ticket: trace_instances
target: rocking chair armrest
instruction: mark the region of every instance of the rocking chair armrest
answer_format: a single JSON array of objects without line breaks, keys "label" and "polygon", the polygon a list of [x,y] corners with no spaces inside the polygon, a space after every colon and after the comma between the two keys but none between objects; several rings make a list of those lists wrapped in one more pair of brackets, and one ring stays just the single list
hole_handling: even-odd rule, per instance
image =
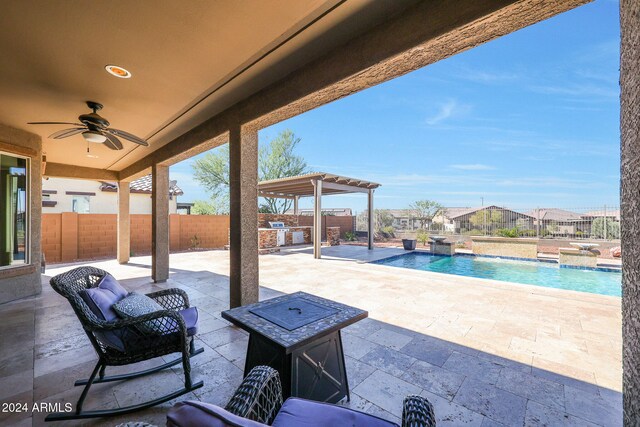
[{"label": "rocking chair armrest", "polygon": [[436,422],[433,406],[426,398],[416,395],[409,395],[404,400],[403,404],[402,427],[436,427]]},{"label": "rocking chair armrest", "polygon": [[255,366],[244,379],[226,406],[226,410],[238,416],[270,425],[274,419],[281,407],[283,402],[282,389],[278,373],[275,369],[267,366]]},{"label": "rocking chair armrest", "polygon": [[176,310],[174,311],[185,309],[190,307],[188,294],[184,290],[177,288],[172,288],[164,290],[158,291],[146,294],[149,297],[153,299],[164,308],[168,310]]}]

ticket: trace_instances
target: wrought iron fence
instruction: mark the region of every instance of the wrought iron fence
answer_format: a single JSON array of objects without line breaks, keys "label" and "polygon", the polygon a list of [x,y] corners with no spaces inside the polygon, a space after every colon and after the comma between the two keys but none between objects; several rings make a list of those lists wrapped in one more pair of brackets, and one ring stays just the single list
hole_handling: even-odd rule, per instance
[{"label": "wrought iron fence", "polygon": [[[489,206],[478,208],[446,208],[432,218],[421,218],[413,210],[380,209],[375,211],[374,223],[376,231],[386,233],[405,234],[425,230],[430,234],[478,236],[531,237],[550,239],[569,239],[614,240],[620,239],[620,206],[603,205],[598,207],[582,208],[548,208],[538,207],[526,209],[497,206]],[[367,231],[367,211],[356,214],[356,231]]]}]

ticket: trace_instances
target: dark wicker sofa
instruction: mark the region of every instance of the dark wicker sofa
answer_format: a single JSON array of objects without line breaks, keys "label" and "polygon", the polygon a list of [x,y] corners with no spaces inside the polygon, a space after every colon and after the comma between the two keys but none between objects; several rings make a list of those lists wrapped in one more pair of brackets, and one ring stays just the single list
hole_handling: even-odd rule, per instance
[{"label": "dark wicker sofa", "polygon": [[[190,357],[203,352],[203,348],[196,350],[194,344],[194,336],[197,330],[197,310],[190,308],[189,299],[186,293],[180,289],[169,289],[146,294],[163,309],[133,318],[105,320],[96,314],[96,309],[88,304],[85,290],[96,288],[107,278],[115,282],[114,286],[120,286],[106,271],[93,267],[83,266],[55,276],[50,281],[52,288],[68,300],[95,350],[99,359],[89,378],[76,381],[75,386],[85,386],[73,412],[48,414],[46,421],[53,421],[111,416],[124,414],[143,409],[168,401],[203,386],[203,381],[193,383],[191,377]],[[147,402],[120,408],[86,411],[82,411],[82,406],[92,384],[131,379],[151,374],[182,363],[184,374],[184,388]],[[105,376],[106,366],[121,366],[143,361],[172,353],[182,353],[177,359],[153,368],[122,375]],[[150,321],[161,333],[144,333],[144,328]],[[125,292],[124,288],[118,288]]]},{"label": "dark wicker sofa", "polygon": [[[266,426],[281,427],[295,427],[299,426],[312,427],[339,426],[358,427],[398,427],[395,423],[367,414],[340,406],[295,398],[289,398],[283,403],[281,384],[277,371],[267,366],[257,366],[250,371],[224,409],[200,401],[186,401],[177,403],[167,415],[167,427],[262,427]],[[402,427],[432,427],[436,425],[433,407],[427,399],[420,396],[406,396],[403,404]]]}]

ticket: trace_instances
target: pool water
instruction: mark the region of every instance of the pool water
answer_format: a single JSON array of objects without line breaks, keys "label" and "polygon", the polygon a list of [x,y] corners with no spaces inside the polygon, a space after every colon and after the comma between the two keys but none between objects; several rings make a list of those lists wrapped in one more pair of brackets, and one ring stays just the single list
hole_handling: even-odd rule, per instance
[{"label": "pool water", "polygon": [[473,256],[442,256],[420,253],[410,253],[385,259],[374,262],[378,264],[420,270],[518,283],[613,296],[621,296],[621,272],[616,272],[569,268],[560,268],[557,264],[537,261],[525,261]]}]

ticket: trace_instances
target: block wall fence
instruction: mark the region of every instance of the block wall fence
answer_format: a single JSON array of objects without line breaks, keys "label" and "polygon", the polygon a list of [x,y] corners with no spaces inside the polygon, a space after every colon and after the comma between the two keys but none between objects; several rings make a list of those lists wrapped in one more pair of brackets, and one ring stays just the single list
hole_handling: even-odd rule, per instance
[{"label": "block wall fence", "polygon": [[[66,212],[42,214],[42,250],[48,264],[107,258],[115,258],[117,251],[117,214],[82,214]],[[202,249],[210,249],[223,248],[228,242],[230,220],[228,215],[185,215],[171,214],[169,223],[170,241],[170,251],[175,252],[190,250],[195,247]],[[151,214],[130,214],[131,234],[130,239],[132,256],[151,254]],[[259,214],[259,227],[268,226],[267,221],[282,220],[289,226],[312,226],[313,217],[309,216],[279,215]],[[323,221],[323,236],[326,226],[339,226],[343,237],[345,232],[353,230],[353,217],[324,216]]]}]

